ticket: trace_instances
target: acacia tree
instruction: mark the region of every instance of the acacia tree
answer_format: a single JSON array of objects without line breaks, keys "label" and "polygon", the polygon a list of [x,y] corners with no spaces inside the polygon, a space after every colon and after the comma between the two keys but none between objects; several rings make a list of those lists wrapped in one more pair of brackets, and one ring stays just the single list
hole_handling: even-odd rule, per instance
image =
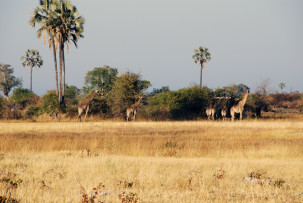
[{"label": "acacia tree", "polygon": [[21,80],[12,75],[14,71],[13,68],[9,68],[12,66],[8,64],[2,64],[1,62],[0,67],[0,88],[4,95],[5,95],[6,99],[8,99],[8,96],[10,92],[13,88],[18,86],[21,85]]},{"label": "acacia tree", "polygon": [[115,80],[117,78],[118,70],[109,66],[106,65],[102,67],[95,67],[92,71],[88,71],[85,78],[85,86],[84,88],[85,92],[88,92],[93,89],[100,88],[104,88],[104,92],[107,93],[110,91]]},{"label": "acacia tree", "polygon": [[22,56],[21,59],[23,67],[27,66],[30,67],[30,91],[32,91],[32,71],[34,67],[38,67],[39,68],[43,65],[43,61],[41,56],[40,55],[38,50],[30,49],[32,50],[28,50],[25,52],[25,56]]},{"label": "acacia tree", "polygon": [[56,55],[55,37],[55,33],[53,29],[53,26],[55,22],[53,17],[53,13],[56,12],[56,8],[60,5],[58,0],[40,0],[40,5],[36,8],[32,14],[29,23],[32,27],[35,27],[36,23],[40,25],[40,29],[38,29],[37,33],[39,39],[41,37],[43,32],[44,32],[43,38],[44,40],[44,45],[45,43],[46,33],[47,33],[49,37],[48,41],[50,50],[51,48],[53,49],[53,53],[55,70],[56,90],[57,97],[59,95],[58,82],[57,58]]},{"label": "acacia tree", "polygon": [[141,75],[133,73],[128,73],[123,74],[116,78],[109,96],[111,101],[112,112],[116,115],[120,115],[125,112],[126,108],[133,104],[143,93],[150,85],[150,82],[145,80],[141,80]]},{"label": "acacia tree", "polygon": [[210,53],[209,52],[207,48],[200,46],[200,47],[194,50],[194,55],[191,57],[194,59],[195,63],[199,63],[201,67],[200,78],[200,87],[202,87],[202,70],[204,69],[204,65],[208,63],[211,59]]}]

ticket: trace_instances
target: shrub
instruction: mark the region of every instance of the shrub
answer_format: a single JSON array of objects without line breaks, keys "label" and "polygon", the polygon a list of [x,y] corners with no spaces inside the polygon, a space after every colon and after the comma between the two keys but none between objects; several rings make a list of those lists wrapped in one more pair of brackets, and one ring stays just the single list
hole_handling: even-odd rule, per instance
[{"label": "shrub", "polygon": [[45,95],[42,96],[41,101],[40,110],[41,108],[42,113],[46,113],[50,114],[54,112],[59,112],[60,108],[59,102],[55,90],[50,90],[52,91],[48,91]]},{"label": "shrub", "polygon": [[14,90],[12,95],[10,99],[14,101],[17,105],[20,110],[23,110],[26,106],[33,105],[37,104],[39,99],[39,97],[35,94],[29,90],[25,88],[19,87]]}]

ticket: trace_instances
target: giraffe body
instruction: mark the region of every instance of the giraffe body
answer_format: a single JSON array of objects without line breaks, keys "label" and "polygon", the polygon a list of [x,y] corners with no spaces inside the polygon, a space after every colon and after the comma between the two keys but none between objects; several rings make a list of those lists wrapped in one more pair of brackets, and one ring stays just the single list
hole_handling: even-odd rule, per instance
[{"label": "giraffe body", "polygon": [[209,121],[210,119],[213,120],[214,120],[215,112],[215,108],[213,107],[207,107],[206,109],[206,113]]},{"label": "giraffe body", "polygon": [[[77,122],[79,118],[81,123],[81,116],[84,110],[86,110],[85,119],[84,117],[84,121],[85,123],[86,119],[89,109],[89,106],[91,102],[94,98],[97,93],[99,93],[100,90],[98,89],[94,91],[89,98],[86,99],[83,103],[78,106],[78,113]],[[103,89],[101,89],[101,96],[103,96]]]},{"label": "giraffe body", "polygon": [[143,97],[141,96],[140,96],[138,101],[132,105],[128,108],[127,107],[126,113],[127,123],[129,120],[129,118],[132,113],[134,120],[135,122],[136,117],[137,109]]},{"label": "giraffe body", "polygon": [[227,110],[225,106],[224,106],[222,110],[221,109],[221,114],[223,121],[226,121],[226,116]]},{"label": "giraffe body", "polygon": [[243,97],[243,98],[238,104],[231,107],[230,112],[231,116],[231,120],[234,121],[235,113],[240,113],[240,120],[242,120],[242,114],[244,110],[244,106],[246,102],[248,94],[249,94],[249,90],[248,88],[246,92]]}]

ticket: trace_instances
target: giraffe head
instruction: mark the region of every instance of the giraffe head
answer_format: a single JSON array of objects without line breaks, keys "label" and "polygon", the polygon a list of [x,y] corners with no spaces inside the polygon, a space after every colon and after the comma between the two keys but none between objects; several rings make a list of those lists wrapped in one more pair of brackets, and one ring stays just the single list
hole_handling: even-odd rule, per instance
[{"label": "giraffe head", "polygon": [[104,95],[104,89],[103,88],[99,88],[95,90],[95,93],[102,96]]}]

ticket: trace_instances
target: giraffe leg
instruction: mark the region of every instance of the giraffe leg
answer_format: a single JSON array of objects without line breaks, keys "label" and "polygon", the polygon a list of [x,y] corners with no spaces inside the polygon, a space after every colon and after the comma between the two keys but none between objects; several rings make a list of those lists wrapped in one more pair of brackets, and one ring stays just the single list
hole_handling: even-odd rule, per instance
[{"label": "giraffe leg", "polygon": [[129,120],[130,112],[127,108],[126,117],[128,123]]},{"label": "giraffe leg", "polygon": [[242,120],[242,111],[240,111],[240,120]]},{"label": "giraffe leg", "polygon": [[231,110],[230,112],[231,120],[232,121],[234,121],[235,116],[235,112]]},{"label": "giraffe leg", "polygon": [[136,119],[136,114],[137,110],[134,110],[133,114],[134,122]]},{"label": "giraffe leg", "polygon": [[86,118],[89,110],[89,104],[86,109],[86,112],[84,122],[86,122]]}]

